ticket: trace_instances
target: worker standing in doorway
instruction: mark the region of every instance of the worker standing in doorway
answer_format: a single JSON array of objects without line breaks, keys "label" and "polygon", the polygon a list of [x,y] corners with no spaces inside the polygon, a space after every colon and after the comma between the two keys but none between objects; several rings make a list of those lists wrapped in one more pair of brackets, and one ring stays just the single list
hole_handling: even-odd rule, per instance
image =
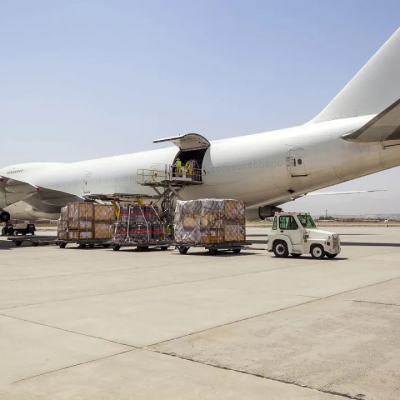
[{"label": "worker standing in doorway", "polygon": [[180,159],[181,158],[177,158],[175,163],[176,175],[176,176],[180,176],[181,172],[182,163]]}]

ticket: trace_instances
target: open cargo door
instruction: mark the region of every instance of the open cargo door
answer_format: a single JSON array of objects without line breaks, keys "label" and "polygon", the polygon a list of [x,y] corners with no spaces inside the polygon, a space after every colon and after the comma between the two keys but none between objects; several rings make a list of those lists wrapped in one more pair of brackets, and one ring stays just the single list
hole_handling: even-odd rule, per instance
[{"label": "open cargo door", "polygon": [[[203,136],[195,133],[190,133],[186,134],[152,141],[158,143],[170,141],[176,145],[179,149],[179,150],[175,157],[173,164],[175,166],[177,161],[179,160],[180,164],[187,167],[186,176],[187,176],[194,181],[202,182],[203,168],[203,162],[205,154],[210,146],[210,142]],[[179,171],[175,170],[176,176],[178,177],[183,175]]]},{"label": "open cargo door", "polygon": [[199,134],[195,133],[188,133],[188,134],[165,138],[154,140],[153,143],[169,142],[169,141],[176,145],[181,151],[188,151],[206,149],[210,146],[210,142],[206,138]]}]

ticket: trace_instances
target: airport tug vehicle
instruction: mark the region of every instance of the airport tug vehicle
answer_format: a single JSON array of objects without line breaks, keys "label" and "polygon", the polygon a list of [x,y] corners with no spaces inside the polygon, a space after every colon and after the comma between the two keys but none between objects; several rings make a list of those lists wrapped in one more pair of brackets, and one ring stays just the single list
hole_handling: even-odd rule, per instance
[{"label": "airport tug vehicle", "polygon": [[321,230],[318,229],[314,221],[309,213],[280,212],[275,214],[271,233],[268,237],[268,252],[274,252],[276,257],[282,258],[290,256],[298,257],[304,254],[309,254],[316,259],[322,259],[325,257],[332,259],[336,257],[341,251],[340,238],[338,234]]}]

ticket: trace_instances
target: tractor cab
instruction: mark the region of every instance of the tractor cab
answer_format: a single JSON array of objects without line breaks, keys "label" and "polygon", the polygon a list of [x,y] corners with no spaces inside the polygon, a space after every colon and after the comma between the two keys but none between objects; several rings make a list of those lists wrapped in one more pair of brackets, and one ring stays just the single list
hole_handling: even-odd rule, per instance
[{"label": "tractor cab", "polygon": [[331,258],[336,257],[341,251],[339,235],[334,233],[325,231],[318,229],[310,213],[280,212],[275,214],[271,231],[268,237],[268,251],[273,252],[276,256],[281,258],[290,256],[298,257],[304,254],[311,254],[312,258],[323,259],[324,257]]}]

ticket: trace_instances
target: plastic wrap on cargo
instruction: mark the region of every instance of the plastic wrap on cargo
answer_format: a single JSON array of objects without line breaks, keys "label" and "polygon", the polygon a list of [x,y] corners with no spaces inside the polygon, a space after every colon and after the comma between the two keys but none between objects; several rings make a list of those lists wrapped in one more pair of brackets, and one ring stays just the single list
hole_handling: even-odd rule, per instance
[{"label": "plastic wrap on cargo", "polygon": [[243,201],[228,199],[199,199],[201,200],[181,201],[177,202],[175,213],[175,241],[184,244],[212,244],[235,243],[244,242],[246,237],[245,220],[245,205]]},{"label": "plastic wrap on cargo", "polygon": [[111,238],[114,232],[115,220],[115,213],[114,206],[91,203],[76,202],[70,203],[61,209],[61,215],[58,224],[58,231],[57,236],[59,240],[73,241],[90,240],[94,239],[107,241]]}]

